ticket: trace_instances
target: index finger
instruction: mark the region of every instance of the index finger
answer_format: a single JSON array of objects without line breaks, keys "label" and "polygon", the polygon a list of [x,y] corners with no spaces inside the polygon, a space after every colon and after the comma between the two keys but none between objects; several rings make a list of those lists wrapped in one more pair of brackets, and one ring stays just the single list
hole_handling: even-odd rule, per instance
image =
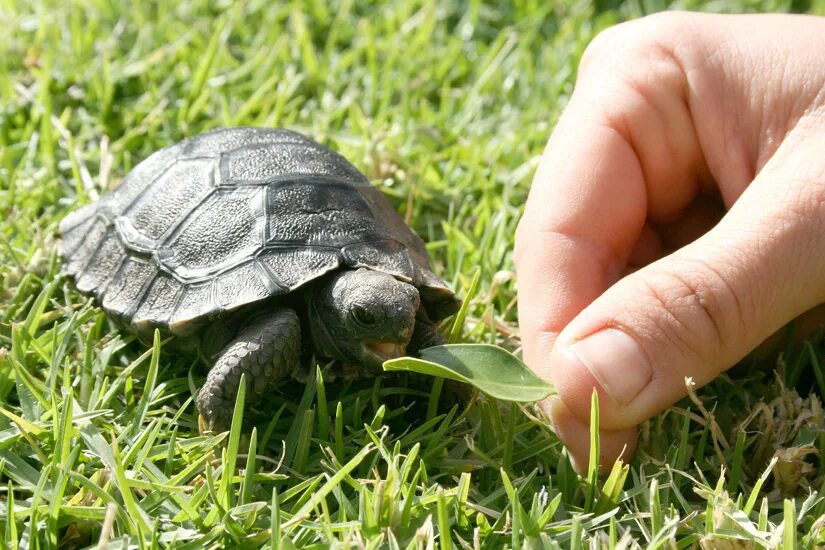
[{"label": "index finger", "polygon": [[[651,47],[634,31],[637,40],[624,51],[615,51],[616,37],[597,38],[583,61],[575,93],[549,141],[535,178],[516,237],[516,260],[519,294],[519,315],[525,360],[538,374],[552,379],[557,386],[564,385],[564,373],[552,372],[548,359],[558,333],[582,310],[617,280],[649,219],[656,222],[671,221],[690,204],[698,192],[704,162],[688,106],[685,75],[671,50],[662,44],[660,34],[653,37],[657,47]],[[562,397],[589,400],[589,395],[568,395]],[[576,391],[586,391],[580,382]],[[620,29],[610,33],[628,32]]]},{"label": "index finger", "polygon": [[519,317],[525,362],[541,375],[549,378],[549,366],[546,362],[558,334],[574,317],[616,280],[643,227],[646,216],[646,197],[639,164],[628,144],[616,132],[593,121],[571,128],[571,121],[579,119],[572,104],[552,136],[536,174],[525,211],[516,235],[516,261],[519,295]]}]

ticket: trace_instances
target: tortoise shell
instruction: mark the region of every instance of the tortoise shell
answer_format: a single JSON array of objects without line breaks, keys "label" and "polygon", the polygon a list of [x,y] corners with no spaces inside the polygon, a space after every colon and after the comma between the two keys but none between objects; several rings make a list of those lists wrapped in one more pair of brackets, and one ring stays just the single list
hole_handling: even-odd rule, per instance
[{"label": "tortoise shell", "polygon": [[295,132],[280,129],[232,128],[213,131],[162,149],[136,166],[116,189],[66,217],[59,226],[63,238],[58,251],[65,261],[64,271],[74,277],[79,291],[95,295],[105,311],[140,332],[157,327],[182,335],[191,334],[204,320],[293,291],[335,269],[364,267],[387,273],[417,286],[430,317],[436,321],[455,311],[456,301],[452,291],[430,269],[424,244],[366,177],[340,155]]}]

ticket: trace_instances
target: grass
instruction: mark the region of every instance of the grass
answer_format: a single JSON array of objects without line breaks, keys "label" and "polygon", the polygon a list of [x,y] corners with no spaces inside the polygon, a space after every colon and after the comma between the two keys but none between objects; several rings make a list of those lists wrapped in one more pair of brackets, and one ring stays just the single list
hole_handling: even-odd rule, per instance
[{"label": "grass", "polygon": [[[465,295],[477,272],[480,280],[458,339],[497,343],[518,352],[512,254],[514,230],[542,147],[573,86],[576,64],[586,44],[601,28],[672,5],[660,0],[537,1],[432,3],[421,0],[380,3],[343,1],[333,8],[320,1],[40,1],[0,0],[0,278],[0,546],[7,548],[329,548],[632,548],[803,548],[825,543],[823,376],[822,332],[768,360],[769,369],[740,371],[720,379],[642,426],[640,449],[631,465],[617,464],[607,477],[575,475],[563,447],[534,411],[483,398],[450,407],[438,399],[440,383],[407,384],[403,375],[350,383],[326,379],[321,367],[304,383],[290,382],[240,428],[238,418],[228,435],[199,436],[192,396],[205,375],[198,365],[165,350],[161,337],[150,348],[117,329],[60,275],[54,247],[57,223],[71,209],[96,198],[153,150],[212,127],[241,124],[292,127],[339,150],[360,167],[427,240],[437,271]],[[792,10],[825,13],[823,0],[684,0],[671,7],[724,11]]]}]

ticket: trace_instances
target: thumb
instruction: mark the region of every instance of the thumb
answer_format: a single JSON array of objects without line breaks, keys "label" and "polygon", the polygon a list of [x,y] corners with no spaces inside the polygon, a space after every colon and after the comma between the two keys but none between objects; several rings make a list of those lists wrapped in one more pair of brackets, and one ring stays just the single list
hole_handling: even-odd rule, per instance
[{"label": "thumb", "polygon": [[647,419],[686,395],[685,376],[702,386],[745,356],[748,352],[794,317],[825,301],[825,167],[820,151],[825,150],[825,133],[815,127],[813,132],[798,131],[794,139],[788,138],[716,227],[683,249],[620,280],[586,308],[558,335],[549,360],[550,374],[566,407],[582,421],[589,417],[590,394],[595,386],[600,395],[602,429],[622,431]]}]

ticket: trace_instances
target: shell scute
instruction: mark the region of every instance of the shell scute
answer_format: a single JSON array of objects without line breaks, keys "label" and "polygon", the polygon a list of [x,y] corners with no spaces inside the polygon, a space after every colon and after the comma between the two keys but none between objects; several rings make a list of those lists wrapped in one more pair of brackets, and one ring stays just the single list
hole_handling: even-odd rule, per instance
[{"label": "shell scute", "polygon": [[164,235],[173,230],[180,219],[195,209],[214,189],[212,178],[214,163],[204,159],[180,160],[168,170],[164,172],[142,193],[129,206],[124,213],[138,233],[142,235],[145,241],[158,243]]},{"label": "shell scute", "polygon": [[125,320],[130,319],[134,311],[141,305],[140,301],[148,284],[152,281],[157,274],[156,266],[149,261],[141,258],[128,256],[123,264],[111,281],[102,297],[102,307],[109,312]]},{"label": "shell scute", "polygon": [[152,327],[167,324],[170,317],[173,312],[182,293],[183,285],[172,277],[166,274],[161,274],[155,278],[141,302],[132,320],[132,325],[140,332],[144,332]]},{"label": "shell scute", "polygon": [[244,127],[233,127],[213,130],[182,142],[182,153],[187,157],[211,157],[216,158],[227,152],[262,143],[274,144],[281,143],[301,143],[311,141],[297,132],[281,129],[267,129]]},{"label": "shell scute", "polygon": [[255,302],[266,298],[272,295],[273,290],[269,281],[264,274],[260,274],[254,259],[238,266],[218,276],[215,284],[217,305],[223,309],[233,308],[237,304],[243,304]]},{"label": "shell scute", "polygon": [[110,229],[82,271],[76,275],[77,288],[83,292],[94,292],[98,296],[105,290],[107,282],[116,274],[120,265],[125,259],[124,249],[115,231]]},{"label": "shell scute", "polygon": [[340,267],[341,263],[340,253],[337,249],[312,247],[299,248],[293,247],[266,249],[259,255],[258,260],[265,268],[274,282],[280,287],[289,291],[297,289],[304,284]]},{"label": "shell scute", "polygon": [[274,182],[300,179],[300,176],[327,176],[358,185],[368,184],[363,176],[341,156],[313,142],[306,141],[291,143],[268,143],[252,145],[222,154],[220,158],[220,186],[233,186],[266,185]]},{"label": "shell scute", "polygon": [[358,192],[346,184],[318,178],[269,186],[267,190],[268,245],[279,244],[305,244],[313,246],[327,246],[342,247],[353,242],[387,238],[387,229],[375,219]]},{"label": "shell scute", "polygon": [[261,189],[238,189],[234,190],[220,190],[213,194],[179,225],[179,230],[161,249],[161,262],[168,269],[183,279],[195,279],[213,276],[220,272],[235,266],[252,257],[263,245],[266,218],[262,208]]}]

